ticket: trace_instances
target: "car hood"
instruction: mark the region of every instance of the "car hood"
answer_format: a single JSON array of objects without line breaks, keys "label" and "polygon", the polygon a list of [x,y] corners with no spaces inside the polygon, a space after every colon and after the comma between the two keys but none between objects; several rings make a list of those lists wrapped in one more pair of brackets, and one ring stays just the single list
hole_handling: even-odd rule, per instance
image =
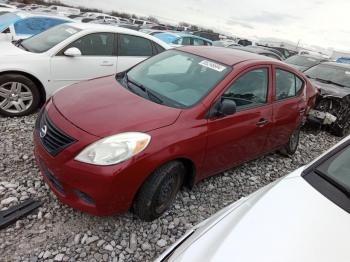
[{"label": "car hood", "polygon": [[350,215],[342,209],[331,202],[317,191],[300,176],[294,174],[283,179],[273,186],[254,194],[238,204],[234,204],[228,213],[216,221],[205,222],[176,250],[168,261],[221,261],[230,261],[249,262],[253,261],[266,262],[291,262],[299,261],[318,262],[335,261],[342,262],[349,261],[348,244],[347,240],[350,233]]},{"label": "car hood", "polygon": [[336,85],[324,83],[313,79],[310,79],[313,84],[318,88],[321,90],[321,95],[329,95],[341,98],[346,97],[344,96],[350,95],[350,88],[345,87],[341,87]]},{"label": "car hood", "polygon": [[123,132],[146,132],[173,124],[177,119],[181,113],[181,109],[172,108],[155,103],[139,96],[131,92],[122,86],[116,81],[114,76],[109,76],[79,83],[63,89],[55,94],[53,98],[53,103],[62,115],[73,124],[79,128],[95,136],[103,137]]}]

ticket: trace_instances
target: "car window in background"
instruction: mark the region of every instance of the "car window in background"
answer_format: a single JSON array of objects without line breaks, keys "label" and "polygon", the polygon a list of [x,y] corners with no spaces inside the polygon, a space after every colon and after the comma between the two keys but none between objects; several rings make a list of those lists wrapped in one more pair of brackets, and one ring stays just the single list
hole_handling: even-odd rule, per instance
[{"label": "car window in background", "polygon": [[120,34],[119,36],[118,55],[121,56],[152,56],[153,54],[152,45],[150,41],[148,39],[141,37],[129,35]]},{"label": "car window in background", "polygon": [[158,44],[154,42],[153,42],[155,49],[155,54],[158,54],[163,52],[164,51],[166,50]]},{"label": "car window in background", "polygon": [[311,67],[320,63],[321,61],[321,59],[317,59],[317,58],[302,56],[297,55],[290,57],[284,61],[289,64],[299,65],[297,66]]},{"label": "car window in background", "polygon": [[53,18],[39,17],[31,17],[17,21],[14,25],[14,28],[17,35],[34,35],[42,32],[50,28],[67,22],[66,20]]},{"label": "car window in background", "polygon": [[318,166],[316,170],[335,181],[343,187],[350,191],[350,147],[347,147],[334,156],[329,159],[323,163],[319,166]]},{"label": "car window in background", "polygon": [[302,88],[303,84],[303,82],[294,74],[277,68],[276,73],[276,98],[277,100],[281,100],[297,96],[300,92]]},{"label": "car window in background", "polygon": [[83,56],[112,56],[113,54],[114,42],[114,34],[112,33],[93,33],[95,34],[90,34],[80,38],[73,43],[67,48],[74,47],[78,48],[81,52]]},{"label": "car window in background", "polygon": [[7,13],[0,16],[0,32],[1,32],[17,21],[20,19],[21,19],[21,17],[13,13]]},{"label": "car window in background", "polygon": [[25,49],[31,52],[38,53],[46,52],[47,51],[58,44],[59,43],[65,40],[73,35],[77,33],[81,30],[71,26],[63,24],[49,29],[48,30],[41,33],[23,41],[21,44]]},{"label": "car window in background", "polygon": [[158,95],[166,101],[172,101],[172,103],[163,102],[168,106],[179,107],[183,108],[190,107],[198,102],[230,72],[231,67],[191,54],[174,50],[170,50],[162,53],[149,59],[130,70],[127,75],[129,80],[143,86]]},{"label": "car window in background", "polygon": [[194,38],[193,39],[193,45],[196,46],[201,46],[205,44],[205,43],[202,39]]},{"label": "car window in background", "polygon": [[320,81],[330,81],[336,84],[341,85],[345,87],[350,88],[350,68],[342,68],[342,67],[325,64],[320,64],[316,66],[315,66],[304,72],[304,74],[311,78],[316,79]]},{"label": "car window in background", "polygon": [[268,87],[269,80],[268,72],[268,68],[262,68],[258,69],[255,69],[247,73],[246,73],[234,82],[222,96],[229,99],[234,100],[237,106],[237,110],[242,110],[259,106],[263,105],[267,103]]}]

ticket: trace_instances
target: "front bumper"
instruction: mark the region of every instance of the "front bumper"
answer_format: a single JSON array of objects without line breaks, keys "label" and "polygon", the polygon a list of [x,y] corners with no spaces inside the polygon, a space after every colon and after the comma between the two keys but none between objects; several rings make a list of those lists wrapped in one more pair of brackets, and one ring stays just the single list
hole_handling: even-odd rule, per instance
[{"label": "front bumper", "polygon": [[84,148],[88,145],[98,140],[99,138],[89,134],[73,125],[58,112],[53,105],[49,103],[47,107],[49,116],[53,123],[68,135],[79,140],[55,156],[50,155],[42,144],[37,128],[34,132],[34,152],[36,161],[45,180],[51,190],[55,193],[59,200],[71,207],[94,215],[103,216],[111,215],[129,210],[134,197],[139,187],[142,183],[148,168],[143,164],[147,161],[139,161],[131,160],[112,166],[97,166],[84,163],[74,160],[75,156]]}]

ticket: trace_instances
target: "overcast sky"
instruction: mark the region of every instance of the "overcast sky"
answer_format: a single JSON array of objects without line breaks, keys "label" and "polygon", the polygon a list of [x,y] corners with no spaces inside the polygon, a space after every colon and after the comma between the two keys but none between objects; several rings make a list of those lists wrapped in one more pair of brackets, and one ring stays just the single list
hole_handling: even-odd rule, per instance
[{"label": "overcast sky", "polygon": [[161,0],[64,0],[61,2],[77,5],[100,8],[111,11],[113,10],[141,15],[152,15],[162,20],[177,22],[183,21],[231,33],[238,36],[255,38],[264,37],[271,37],[290,40],[296,42],[300,41],[304,44],[322,46],[326,48],[331,47],[342,50],[350,51],[350,21],[349,17],[350,7],[350,0],[334,0],[330,1],[322,0],[296,0],[292,1],[282,0],[202,0],[173,0],[171,1]]}]

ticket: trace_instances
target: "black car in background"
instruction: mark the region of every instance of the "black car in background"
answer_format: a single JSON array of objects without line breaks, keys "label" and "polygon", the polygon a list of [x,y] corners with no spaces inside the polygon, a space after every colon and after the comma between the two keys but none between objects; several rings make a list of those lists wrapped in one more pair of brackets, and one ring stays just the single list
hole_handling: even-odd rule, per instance
[{"label": "black car in background", "polygon": [[295,68],[300,71],[303,72],[314,66],[315,66],[323,62],[327,62],[329,60],[327,59],[313,56],[309,55],[294,55],[294,56],[287,58],[284,62]]},{"label": "black car in background", "polygon": [[304,73],[320,91],[320,94],[317,99],[315,107],[309,114],[309,120],[314,123],[318,124],[325,127],[333,134],[341,137],[350,134],[350,65],[331,62],[326,62],[317,65],[305,71]]},{"label": "black car in background", "polygon": [[274,50],[269,50],[268,48],[257,46],[229,46],[229,48],[231,48],[248,52],[262,55],[282,61],[284,59]]}]

